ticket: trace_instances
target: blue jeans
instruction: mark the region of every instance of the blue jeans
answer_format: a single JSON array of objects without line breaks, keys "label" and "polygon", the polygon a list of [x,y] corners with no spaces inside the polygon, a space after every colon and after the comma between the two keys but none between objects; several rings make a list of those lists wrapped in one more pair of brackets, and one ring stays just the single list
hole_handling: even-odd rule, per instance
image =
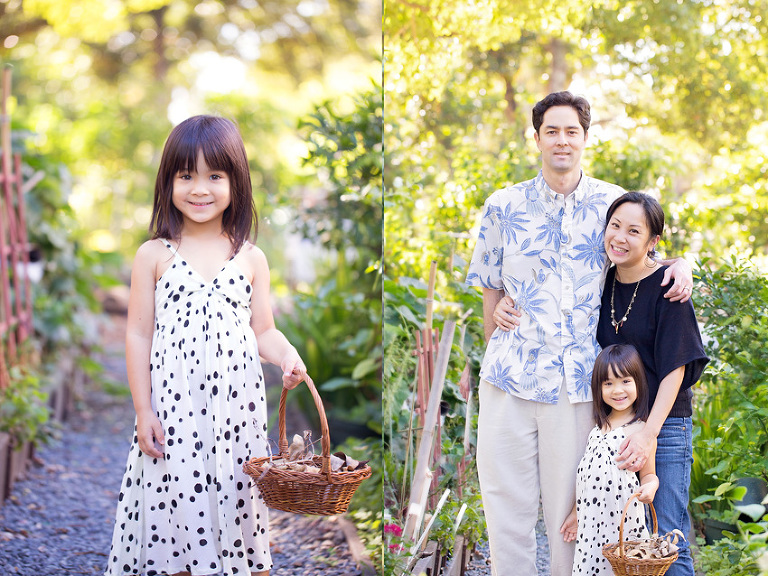
[{"label": "blue jeans", "polygon": [[[659,488],[654,499],[654,507],[657,514],[659,534],[664,534],[678,528],[688,537],[691,528],[688,510],[691,465],[693,460],[692,451],[692,421],[690,417],[668,417],[662,427],[657,440],[656,465],[656,473],[659,479]],[[688,541],[681,541],[678,559],[670,567],[665,576],[694,576],[694,569]],[[651,514],[647,514],[649,532],[653,530]]]}]

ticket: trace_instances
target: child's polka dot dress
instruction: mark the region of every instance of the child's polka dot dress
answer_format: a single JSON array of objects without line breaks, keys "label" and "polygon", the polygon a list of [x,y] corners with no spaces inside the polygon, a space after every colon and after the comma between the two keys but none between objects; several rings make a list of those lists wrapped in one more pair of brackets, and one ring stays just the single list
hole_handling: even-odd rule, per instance
[{"label": "child's polka dot dress", "polygon": [[155,328],[151,351],[152,405],[161,422],[165,434],[164,459],[149,458],[141,452],[135,432],[120,493],[107,576],[171,574],[186,571],[194,575],[246,575],[271,568],[267,509],[255,488],[249,488],[250,479],[241,469],[248,457],[266,455],[266,409],[264,383],[255,336],[250,326],[250,285],[233,258],[228,261],[215,279],[209,282],[196,273],[167,242],[175,260],[155,285]]},{"label": "child's polka dot dress", "polygon": [[[596,426],[590,433],[585,453],[579,465],[577,475],[577,504],[578,534],[572,575],[613,576],[613,571],[608,561],[602,554],[603,545],[618,542],[621,517],[626,502],[639,489],[639,481],[636,473],[619,469],[614,460],[626,436],[624,427],[604,433]],[[635,499],[630,506],[624,526],[624,540],[648,539],[644,505]]]}]

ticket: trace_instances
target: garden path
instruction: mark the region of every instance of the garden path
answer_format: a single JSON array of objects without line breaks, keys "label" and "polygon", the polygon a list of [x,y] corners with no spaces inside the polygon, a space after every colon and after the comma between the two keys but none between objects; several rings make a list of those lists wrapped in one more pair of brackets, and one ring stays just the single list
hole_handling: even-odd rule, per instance
[{"label": "garden path", "polygon": [[[134,414],[127,386],[124,352],[125,316],[112,315],[104,328],[101,353],[97,359],[104,366],[104,378],[114,383],[106,387],[87,386],[81,391],[75,410],[64,424],[57,439],[37,451],[35,464],[25,479],[16,484],[11,496],[0,510],[0,574],[25,576],[100,575],[104,573],[111,540],[118,495],[133,426]],[[271,574],[279,576],[349,576],[362,574],[354,560],[342,528],[345,521],[335,517],[308,517],[273,511],[270,516],[271,548],[274,566]],[[276,379],[267,377],[267,385],[280,386],[279,371]]]}]

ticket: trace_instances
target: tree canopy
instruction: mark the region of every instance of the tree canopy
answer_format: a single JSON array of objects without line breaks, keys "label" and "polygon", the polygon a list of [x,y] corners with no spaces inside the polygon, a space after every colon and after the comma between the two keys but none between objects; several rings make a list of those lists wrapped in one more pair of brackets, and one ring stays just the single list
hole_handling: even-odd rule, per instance
[{"label": "tree canopy", "polygon": [[46,0],[10,0],[0,3],[0,61],[14,66],[13,130],[30,134],[24,145],[33,152],[48,155],[65,164],[74,175],[71,202],[89,233],[88,245],[101,250],[117,249],[129,255],[146,233],[155,173],[164,141],[173,124],[194,113],[219,113],[236,119],[244,136],[255,181],[257,203],[267,218],[278,199],[297,193],[311,171],[302,169],[302,158],[308,154],[296,130],[299,118],[325,99],[340,99],[345,113],[354,109],[354,95],[368,88],[380,69],[380,7],[372,0],[85,0],[75,3]]}]

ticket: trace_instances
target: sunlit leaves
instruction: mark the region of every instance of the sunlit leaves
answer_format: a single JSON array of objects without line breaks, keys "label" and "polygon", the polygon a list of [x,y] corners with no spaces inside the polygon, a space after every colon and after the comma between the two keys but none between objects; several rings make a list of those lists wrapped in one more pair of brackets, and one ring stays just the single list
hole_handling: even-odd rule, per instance
[{"label": "sunlit leaves", "polygon": [[24,0],[24,10],[27,14],[39,16],[47,21],[59,35],[77,37],[87,42],[106,42],[113,35],[128,28],[128,15],[133,12],[140,12],[152,10],[168,4],[170,0],[129,0],[125,2],[120,0],[78,0],[78,2],[63,2],[59,0]]}]

